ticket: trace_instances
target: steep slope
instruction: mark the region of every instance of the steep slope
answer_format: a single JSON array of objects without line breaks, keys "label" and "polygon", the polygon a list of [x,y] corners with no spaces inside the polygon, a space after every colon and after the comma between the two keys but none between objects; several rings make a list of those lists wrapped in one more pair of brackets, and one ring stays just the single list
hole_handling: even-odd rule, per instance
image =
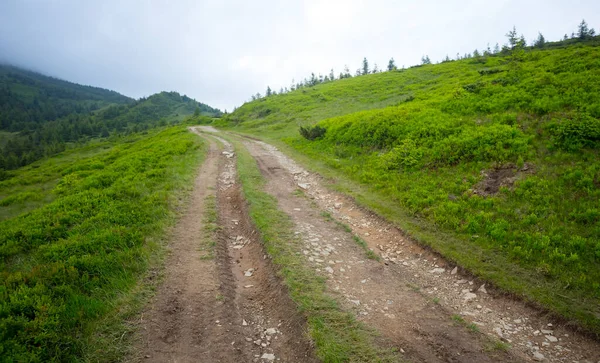
[{"label": "steep slope", "polygon": [[[362,185],[362,191],[353,194],[363,203],[394,221],[416,238],[488,281],[573,320],[600,334],[600,211],[600,43],[597,39],[543,49],[516,49],[503,55],[480,57],[340,80],[303,88],[287,94],[272,96],[245,104],[219,123],[240,131],[253,133],[287,146],[325,174],[350,180],[350,185]],[[319,126],[312,141],[302,138],[297,127],[315,125]],[[344,188],[357,189],[344,184]]]}]

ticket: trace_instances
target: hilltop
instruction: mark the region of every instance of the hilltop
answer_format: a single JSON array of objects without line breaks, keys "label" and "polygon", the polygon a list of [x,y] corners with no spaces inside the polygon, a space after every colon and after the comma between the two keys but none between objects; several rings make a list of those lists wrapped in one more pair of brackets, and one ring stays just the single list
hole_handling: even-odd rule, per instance
[{"label": "hilltop", "polygon": [[194,114],[213,116],[218,116],[222,113],[216,109],[175,92],[162,92],[146,98],[135,100],[113,91],[95,87],[80,85],[11,66],[0,66],[0,148],[2,152],[0,156],[0,169],[11,170],[31,163],[36,160],[59,153],[74,143],[82,143],[94,138],[108,137],[112,134],[124,134],[146,130],[158,126],[180,122],[186,116]]},{"label": "hilltop", "polygon": [[600,333],[600,193],[600,38],[593,37],[584,41],[572,40],[544,44],[540,47],[513,46],[499,53],[473,56],[467,59],[424,65],[303,86],[291,92],[263,97],[247,103],[215,124],[240,132],[253,134],[279,145],[336,182],[337,187],[352,194],[359,202],[391,220],[413,237],[486,281],[588,328],[596,334]]}]

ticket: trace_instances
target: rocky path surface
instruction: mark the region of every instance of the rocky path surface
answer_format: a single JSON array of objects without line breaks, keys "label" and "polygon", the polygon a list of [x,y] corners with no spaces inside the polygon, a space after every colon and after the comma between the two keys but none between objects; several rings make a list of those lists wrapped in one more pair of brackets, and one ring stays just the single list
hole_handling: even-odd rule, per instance
[{"label": "rocky path surface", "polygon": [[[290,216],[295,226],[295,232],[304,243],[301,252],[306,264],[327,280],[327,291],[346,310],[380,334],[383,344],[395,347],[402,362],[557,362],[600,363],[600,344],[578,333],[519,301],[504,296],[474,279],[439,256],[421,247],[388,222],[361,208],[345,195],[326,189],[320,177],[304,169],[271,145],[256,140],[239,138],[255,160],[268,183],[266,191],[278,199],[279,208]],[[249,218],[237,179],[236,152],[231,144],[219,136],[219,131],[209,127],[191,128],[210,144],[207,157],[199,172],[188,208],[172,232],[164,279],[154,299],[142,316],[137,355],[130,360],[150,362],[317,362],[311,343],[307,337],[304,318],[298,314],[268,257]],[[207,211],[206,198],[213,198],[216,203],[218,228],[213,232],[214,251],[206,251],[207,235],[203,225]],[[363,240],[380,260],[371,259],[357,241]]]},{"label": "rocky path surface", "polygon": [[[552,320],[548,315],[494,291],[436,255],[414,243],[390,223],[359,207],[350,198],[324,188],[318,175],[308,172],[271,145],[247,138],[244,144],[257,161],[262,172],[269,182],[267,190],[278,199],[280,208],[293,218],[297,232],[304,241],[306,262],[327,278],[329,291],[349,310],[353,311],[359,319],[374,328],[391,341],[410,361],[431,362],[509,362],[526,361],[600,363],[600,343]],[[363,239],[381,258],[381,262],[366,258],[365,251],[356,244],[353,234]],[[307,198],[298,197],[298,190],[302,190]],[[350,227],[349,233],[340,223]]]},{"label": "rocky path surface", "polygon": [[[154,299],[142,316],[137,354],[130,360],[150,362],[316,362],[311,345],[304,331],[304,322],[279,281],[249,221],[236,179],[235,153],[229,143],[218,137],[202,136],[209,142],[209,151],[196,179],[193,193],[188,208],[174,229],[169,245],[170,255],[166,262],[165,277]],[[206,213],[206,199],[211,196],[216,199],[219,226],[212,237],[215,241],[214,252],[200,247],[207,244],[203,223]]]}]

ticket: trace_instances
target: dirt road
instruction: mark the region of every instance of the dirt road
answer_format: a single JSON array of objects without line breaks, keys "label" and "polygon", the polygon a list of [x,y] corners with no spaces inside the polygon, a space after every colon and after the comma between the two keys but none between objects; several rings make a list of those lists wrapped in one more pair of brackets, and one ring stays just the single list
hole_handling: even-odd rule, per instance
[{"label": "dirt road", "polygon": [[[277,199],[279,208],[292,218],[296,234],[303,240],[302,254],[306,264],[327,280],[327,293],[338,301],[341,306],[380,334],[384,343],[397,349],[399,361],[426,362],[600,362],[600,344],[552,320],[542,313],[495,291],[468,276],[459,268],[417,245],[391,224],[356,205],[353,200],[323,187],[319,176],[307,171],[272,146],[256,140],[243,139],[243,145],[255,159],[268,184],[265,190]],[[313,346],[306,332],[304,318],[299,314],[272,266],[249,219],[236,177],[236,150],[214,129],[205,127],[192,130],[210,142],[210,151],[197,177],[192,200],[173,232],[170,244],[171,254],[166,264],[165,278],[154,300],[143,315],[137,360],[152,362],[316,362]],[[215,243],[213,252],[200,246],[210,246],[203,220],[210,211],[205,202],[212,197],[216,202],[218,229],[211,235]],[[380,260],[369,259],[364,248],[355,243],[358,236],[380,256]]]}]

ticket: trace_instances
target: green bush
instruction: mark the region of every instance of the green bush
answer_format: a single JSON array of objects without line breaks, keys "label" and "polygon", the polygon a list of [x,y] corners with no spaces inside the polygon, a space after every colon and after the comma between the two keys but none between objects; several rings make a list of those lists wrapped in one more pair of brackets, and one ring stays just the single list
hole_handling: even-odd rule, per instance
[{"label": "green bush", "polygon": [[299,131],[300,133],[305,139],[310,140],[314,140],[323,137],[326,131],[326,129],[322,127],[318,126],[313,126],[315,127],[300,127]]}]

